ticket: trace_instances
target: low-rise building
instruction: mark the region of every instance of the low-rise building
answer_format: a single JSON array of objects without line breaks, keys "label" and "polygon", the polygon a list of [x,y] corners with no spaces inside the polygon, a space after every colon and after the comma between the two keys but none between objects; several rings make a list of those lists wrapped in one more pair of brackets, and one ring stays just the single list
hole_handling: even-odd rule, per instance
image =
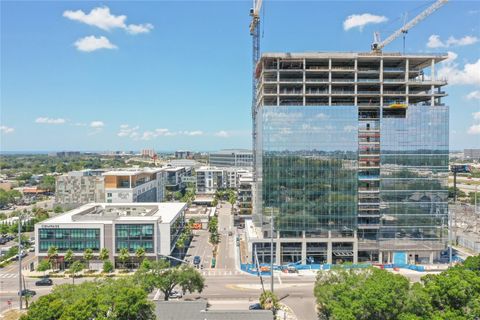
[{"label": "low-rise building", "polygon": [[222,167],[253,167],[253,154],[251,150],[237,149],[225,149],[227,150],[222,150],[215,152],[209,154],[209,163],[211,166]]},{"label": "low-rise building", "polygon": [[187,207],[187,203],[125,203],[121,204],[101,203],[91,203],[46,220],[35,225],[35,237],[37,245],[35,253],[39,260],[47,258],[49,247],[57,247],[60,261],[68,250],[72,250],[75,257],[80,258],[86,249],[91,249],[96,257],[102,248],[106,248],[110,253],[109,257],[112,262],[118,263],[118,257],[121,250],[126,247],[133,258],[137,248],[144,248],[146,257],[153,259],[163,256],[170,256],[175,247],[176,239],[180,234],[185,223],[185,211]]},{"label": "low-rise building", "polygon": [[128,168],[120,170],[110,171],[103,173],[105,180],[105,198],[107,203],[151,202],[160,202],[164,200],[166,182],[166,171],[162,168]]},{"label": "low-rise building", "polygon": [[464,149],[464,157],[469,159],[476,160],[480,160],[480,149]]}]

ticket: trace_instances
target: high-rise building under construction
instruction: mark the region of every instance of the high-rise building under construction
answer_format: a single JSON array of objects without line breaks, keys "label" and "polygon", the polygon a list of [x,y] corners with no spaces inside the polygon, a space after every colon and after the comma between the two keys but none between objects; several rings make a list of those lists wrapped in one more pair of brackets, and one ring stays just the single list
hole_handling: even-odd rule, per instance
[{"label": "high-rise building under construction", "polygon": [[448,232],[448,137],[449,109],[442,102],[446,80],[437,77],[436,64],[448,57],[444,54],[421,54],[407,55],[377,52],[373,53],[264,53],[257,65],[257,106],[254,113],[255,121],[255,176],[253,224],[246,226],[251,252],[255,252],[261,263],[270,261],[270,236],[273,229],[275,263],[330,263],[370,261],[404,263],[426,263],[435,261],[446,247]]}]

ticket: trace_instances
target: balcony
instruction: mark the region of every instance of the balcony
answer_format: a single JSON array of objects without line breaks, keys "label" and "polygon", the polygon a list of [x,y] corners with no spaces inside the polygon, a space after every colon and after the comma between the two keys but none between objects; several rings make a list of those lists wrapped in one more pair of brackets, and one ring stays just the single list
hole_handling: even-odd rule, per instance
[{"label": "balcony", "polygon": [[380,180],[380,176],[378,175],[358,175],[358,180],[366,181],[369,180]]}]

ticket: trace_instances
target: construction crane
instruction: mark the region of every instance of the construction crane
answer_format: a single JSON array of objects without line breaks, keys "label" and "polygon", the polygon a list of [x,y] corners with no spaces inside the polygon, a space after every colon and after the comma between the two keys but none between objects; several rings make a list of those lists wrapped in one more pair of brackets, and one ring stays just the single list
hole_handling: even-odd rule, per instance
[{"label": "construction crane", "polygon": [[[256,142],[256,107],[257,103],[256,94],[256,83],[257,85],[256,68],[257,64],[260,58],[260,13],[262,4],[262,0],[253,0],[253,6],[250,10],[250,15],[252,18],[249,28],[252,39],[252,105],[251,109],[252,113],[252,144],[253,150],[255,150]],[[255,165],[254,165],[253,176],[254,181],[256,181]],[[255,164],[255,151],[253,154],[253,163]]]},{"label": "construction crane", "polygon": [[430,15],[441,7],[449,1],[447,0],[438,0],[429,7],[407,23],[401,28],[396,31],[383,41],[380,40],[380,34],[377,32],[374,33],[374,41],[371,47],[373,53],[381,53],[383,48],[401,35],[405,35],[408,31],[410,29]]}]

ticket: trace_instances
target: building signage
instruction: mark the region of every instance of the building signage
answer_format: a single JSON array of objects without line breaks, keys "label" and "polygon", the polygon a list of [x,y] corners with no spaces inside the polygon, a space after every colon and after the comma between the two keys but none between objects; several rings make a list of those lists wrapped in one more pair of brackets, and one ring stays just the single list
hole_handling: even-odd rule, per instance
[{"label": "building signage", "polygon": [[42,225],[41,228],[59,228],[59,225],[57,224],[52,224],[48,225]]}]

